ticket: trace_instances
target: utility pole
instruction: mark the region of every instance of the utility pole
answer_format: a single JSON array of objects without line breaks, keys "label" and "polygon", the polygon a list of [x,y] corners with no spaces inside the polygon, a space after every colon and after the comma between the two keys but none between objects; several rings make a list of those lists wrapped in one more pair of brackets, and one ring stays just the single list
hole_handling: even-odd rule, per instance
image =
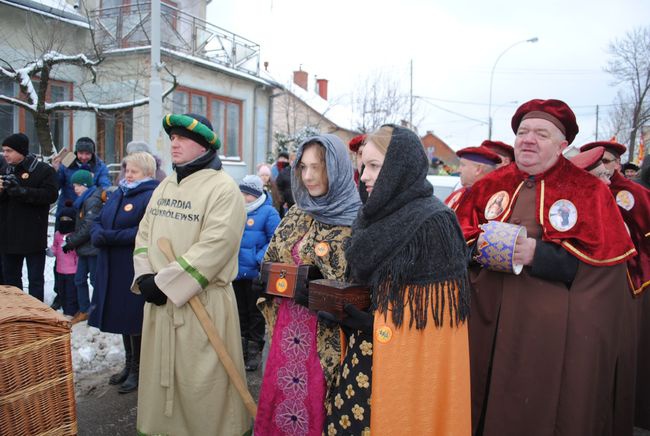
[{"label": "utility pole", "polygon": [[596,105],[596,117],[595,136],[595,140],[598,141],[599,131],[599,105]]},{"label": "utility pole", "polygon": [[149,144],[151,148],[158,151],[165,164],[165,168],[168,172],[171,169],[170,154],[167,150],[162,150],[162,141],[159,148],[159,135],[162,122],[162,85],[160,79],[159,72],[161,68],[160,55],[160,30],[161,8],[160,0],[151,0],[151,67],[149,93]]},{"label": "utility pole", "polygon": [[409,121],[409,125],[412,130],[413,128],[413,61],[411,58],[410,63],[410,102]]}]

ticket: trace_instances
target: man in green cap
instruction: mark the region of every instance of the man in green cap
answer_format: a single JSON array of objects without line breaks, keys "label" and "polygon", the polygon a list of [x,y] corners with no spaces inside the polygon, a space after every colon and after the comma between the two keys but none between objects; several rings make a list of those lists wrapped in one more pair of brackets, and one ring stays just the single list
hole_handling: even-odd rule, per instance
[{"label": "man in green cap", "polygon": [[[238,266],[237,257],[246,217],[244,203],[237,184],[223,169],[217,153],[220,144],[211,124],[205,117],[194,114],[166,115],[162,124],[171,140],[171,154],[174,172],[162,181],[152,196],[137,234],[134,253],[135,276],[132,290],[143,295],[145,300],[140,369],[137,428],[139,434],[181,434],[242,435],[248,427],[246,409],[188,302],[193,297],[198,295],[241,374],[245,378],[236,301],[231,282],[236,277]],[[162,237],[170,240],[176,260],[170,263],[156,244]]]}]

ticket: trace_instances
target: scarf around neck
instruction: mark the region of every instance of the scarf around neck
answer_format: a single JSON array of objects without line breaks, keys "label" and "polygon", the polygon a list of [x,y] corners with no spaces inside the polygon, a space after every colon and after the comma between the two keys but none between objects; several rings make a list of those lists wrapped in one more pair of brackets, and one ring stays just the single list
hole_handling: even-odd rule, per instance
[{"label": "scarf around neck", "polygon": [[245,208],[247,213],[253,212],[263,205],[266,201],[268,196],[264,193],[254,201],[245,204]]},{"label": "scarf around neck", "polygon": [[79,196],[77,197],[73,203],[73,207],[77,210],[81,210],[86,199],[88,198],[96,191],[97,187],[95,186],[91,186]]},{"label": "scarf around neck", "polygon": [[[341,139],[334,135],[326,134],[308,138],[301,143],[297,151],[296,158],[291,169],[291,180],[293,197],[297,207],[305,212],[319,222],[330,225],[350,226],[354,220],[361,203],[353,177],[353,167],[346,148]],[[305,145],[312,142],[317,142],[325,147],[325,156],[328,180],[328,192],[321,197],[312,197],[307,190],[299,181],[301,176],[298,167],[302,156]]]},{"label": "scarf around neck", "polygon": [[464,321],[469,311],[469,285],[467,275],[466,244],[454,213],[433,195],[433,188],[426,178],[428,170],[428,160],[418,136],[408,129],[393,126],[393,132],[382,168],[375,183],[372,192],[361,209],[352,228],[352,235],[345,253],[350,270],[350,277],[371,286],[373,307],[386,316],[390,310],[394,324],[399,327],[403,323],[405,305],[409,307],[412,315],[408,326],[422,329],[426,328],[429,306],[432,310],[435,326],[441,326],[444,321],[444,313],[447,305],[451,325]]}]

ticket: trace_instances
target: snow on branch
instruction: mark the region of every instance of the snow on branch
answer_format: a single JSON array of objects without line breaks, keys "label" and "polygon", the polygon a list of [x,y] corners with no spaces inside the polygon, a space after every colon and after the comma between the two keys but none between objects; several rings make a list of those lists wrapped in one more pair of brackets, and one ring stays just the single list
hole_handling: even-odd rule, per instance
[{"label": "snow on branch", "polygon": [[30,111],[35,112],[36,110],[36,104],[30,104],[21,100],[11,97],[0,94],[0,101],[3,101],[23,108]]}]

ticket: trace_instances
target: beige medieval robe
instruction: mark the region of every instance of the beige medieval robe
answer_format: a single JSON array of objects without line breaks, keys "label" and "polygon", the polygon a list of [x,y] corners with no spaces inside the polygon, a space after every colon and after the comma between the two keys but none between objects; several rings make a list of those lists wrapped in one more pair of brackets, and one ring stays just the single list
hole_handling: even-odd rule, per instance
[{"label": "beige medieval robe", "polygon": [[[236,277],[238,266],[237,256],[246,216],[243,200],[237,185],[223,170],[203,169],[183,179],[179,184],[175,173],[166,178],[154,192],[139,228],[134,251],[135,279],[145,274],[156,273],[155,283],[169,298],[163,307],[146,302],[144,310],[138,401],[137,431],[142,434],[231,436],[243,434],[251,425],[245,407],[224,369],[188,302],[192,296],[198,295],[214,323],[241,375],[245,379],[237,308],[231,281]],[[171,240],[176,260],[170,263],[157,246],[158,239],[163,237]],[[140,293],[135,280],[131,290]]]}]

